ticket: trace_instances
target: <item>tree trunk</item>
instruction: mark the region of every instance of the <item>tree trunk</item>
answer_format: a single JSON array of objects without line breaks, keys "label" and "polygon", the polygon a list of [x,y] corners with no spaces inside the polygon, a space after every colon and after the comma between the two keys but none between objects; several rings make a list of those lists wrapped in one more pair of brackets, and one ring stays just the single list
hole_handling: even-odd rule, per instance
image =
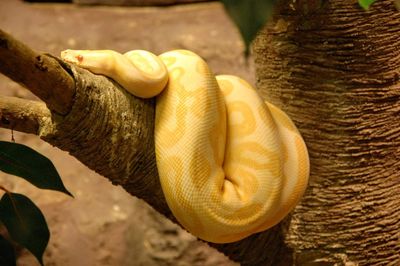
[{"label": "tree trunk", "polygon": [[331,1],[284,1],[278,4],[274,18],[260,34],[254,44],[254,48],[258,85],[266,99],[279,106],[291,116],[300,130],[308,146],[311,163],[311,176],[308,189],[301,203],[295,210],[287,233],[284,238],[285,246],[292,248],[292,252],[286,255],[292,258],[295,265],[400,265],[400,67],[400,14],[392,1],[376,1],[368,11],[361,10],[356,1],[341,0]]}]

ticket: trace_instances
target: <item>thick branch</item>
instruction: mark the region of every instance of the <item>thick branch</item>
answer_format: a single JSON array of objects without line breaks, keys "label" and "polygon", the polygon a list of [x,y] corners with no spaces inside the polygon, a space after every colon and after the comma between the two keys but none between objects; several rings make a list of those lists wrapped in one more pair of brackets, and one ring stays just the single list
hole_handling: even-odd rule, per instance
[{"label": "thick branch", "polygon": [[38,135],[51,144],[68,152],[90,168],[106,177],[114,184],[123,186],[129,193],[143,199],[161,213],[173,219],[165,201],[158,178],[155,161],[153,131],[154,125],[154,100],[144,100],[136,98],[126,92],[110,80],[102,76],[96,75],[82,69],[76,69],[49,55],[41,55],[8,34],[0,30],[0,71],[12,79],[22,84],[44,101],[51,111],[43,109],[44,105],[38,107],[41,103],[19,100],[12,98],[3,98],[0,102],[0,116],[3,120],[0,126]]},{"label": "thick branch", "polygon": [[50,110],[62,115],[67,113],[71,107],[73,96],[75,92],[74,82],[71,76],[65,70],[56,59],[45,54],[41,54],[34,51],[24,44],[18,41],[4,31],[0,30],[0,72],[4,74],[16,82],[28,88],[33,93],[45,102]]}]

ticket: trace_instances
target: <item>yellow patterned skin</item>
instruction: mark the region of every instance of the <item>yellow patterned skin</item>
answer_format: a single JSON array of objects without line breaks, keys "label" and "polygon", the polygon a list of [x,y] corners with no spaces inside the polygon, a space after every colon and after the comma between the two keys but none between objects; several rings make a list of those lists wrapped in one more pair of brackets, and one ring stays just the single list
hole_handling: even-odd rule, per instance
[{"label": "yellow patterned skin", "polygon": [[171,210],[181,225],[194,235],[206,241],[217,243],[225,243],[237,241],[255,233],[266,230],[281,221],[298,203],[307,186],[309,173],[309,161],[306,146],[296,127],[286,114],[270,103],[265,103],[254,88],[238,77],[227,75],[214,76],[203,59],[194,53],[186,50],[177,50],[166,52],[158,57],[146,51],[136,50],[123,55],[111,51],[67,50],[61,53],[64,60],[75,63],[96,73],[106,75],[114,79],[134,95],[146,98],[157,95],[155,133],[157,167],[165,197]]}]

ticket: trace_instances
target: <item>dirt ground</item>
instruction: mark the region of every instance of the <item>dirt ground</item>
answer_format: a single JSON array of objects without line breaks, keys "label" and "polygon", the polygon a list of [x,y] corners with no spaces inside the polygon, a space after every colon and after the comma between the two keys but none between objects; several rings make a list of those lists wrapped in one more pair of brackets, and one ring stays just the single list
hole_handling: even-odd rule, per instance
[{"label": "dirt ground", "polygon": [[[192,236],[162,217],[142,201],[131,196],[120,187],[114,186],[104,178],[91,171],[68,154],[41,141],[38,137],[15,132],[14,136],[17,142],[26,144],[50,158],[58,170],[66,186],[73,194],[75,198],[71,199],[59,193],[39,190],[19,178],[0,173],[0,184],[10,190],[28,195],[43,211],[50,227],[51,237],[44,259],[46,265],[68,266],[93,265],[179,265],[236,265],[221,254],[198,241]],[[227,73],[241,76],[254,84],[254,73],[251,60],[247,62],[242,55],[243,44],[237,31],[218,2],[178,5],[167,7],[128,7],[82,6],[71,4],[32,4],[24,3],[19,0],[0,0],[0,28],[10,33],[35,49],[57,55],[66,48],[79,49],[112,49],[122,52],[134,49],[144,49],[159,53],[176,48],[193,50],[205,58],[213,70],[215,74]],[[34,99],[35,97],[15,83],[0,75],[0,94]],[[22,251],[17,265],[39,265],[27,251]],[[0,129],[0,140],[11,140],[11,130]]]}]

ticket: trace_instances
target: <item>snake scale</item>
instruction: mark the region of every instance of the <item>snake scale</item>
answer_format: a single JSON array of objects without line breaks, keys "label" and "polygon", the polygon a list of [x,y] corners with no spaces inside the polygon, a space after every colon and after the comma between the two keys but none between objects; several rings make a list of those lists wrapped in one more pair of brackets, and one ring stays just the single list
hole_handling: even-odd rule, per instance
[{"label": "snake scale", "polygon": [[156,161],[162,187],[167,203],[176,218],[182,226],[194,235],[206,241],[217,243],[225,243],[237,241],[255,233],[266,230],[281,221],[298,203],[307,186],[309,173],[309,161],[306,146],[295,125],[287,115],[271,103],[264,102],[255,89],[239,77],[228,75],[214,76],[207,64],[199,55],[187,50],[177,50],[169,51],[158,56],[143,50],[134,50],[124,54],[109,50],[65,50],[60,54],[64,60],[87,69],[94,73],[105,75],[113,79],[133,95],[144,98],[156,97],[155,139]]}]

